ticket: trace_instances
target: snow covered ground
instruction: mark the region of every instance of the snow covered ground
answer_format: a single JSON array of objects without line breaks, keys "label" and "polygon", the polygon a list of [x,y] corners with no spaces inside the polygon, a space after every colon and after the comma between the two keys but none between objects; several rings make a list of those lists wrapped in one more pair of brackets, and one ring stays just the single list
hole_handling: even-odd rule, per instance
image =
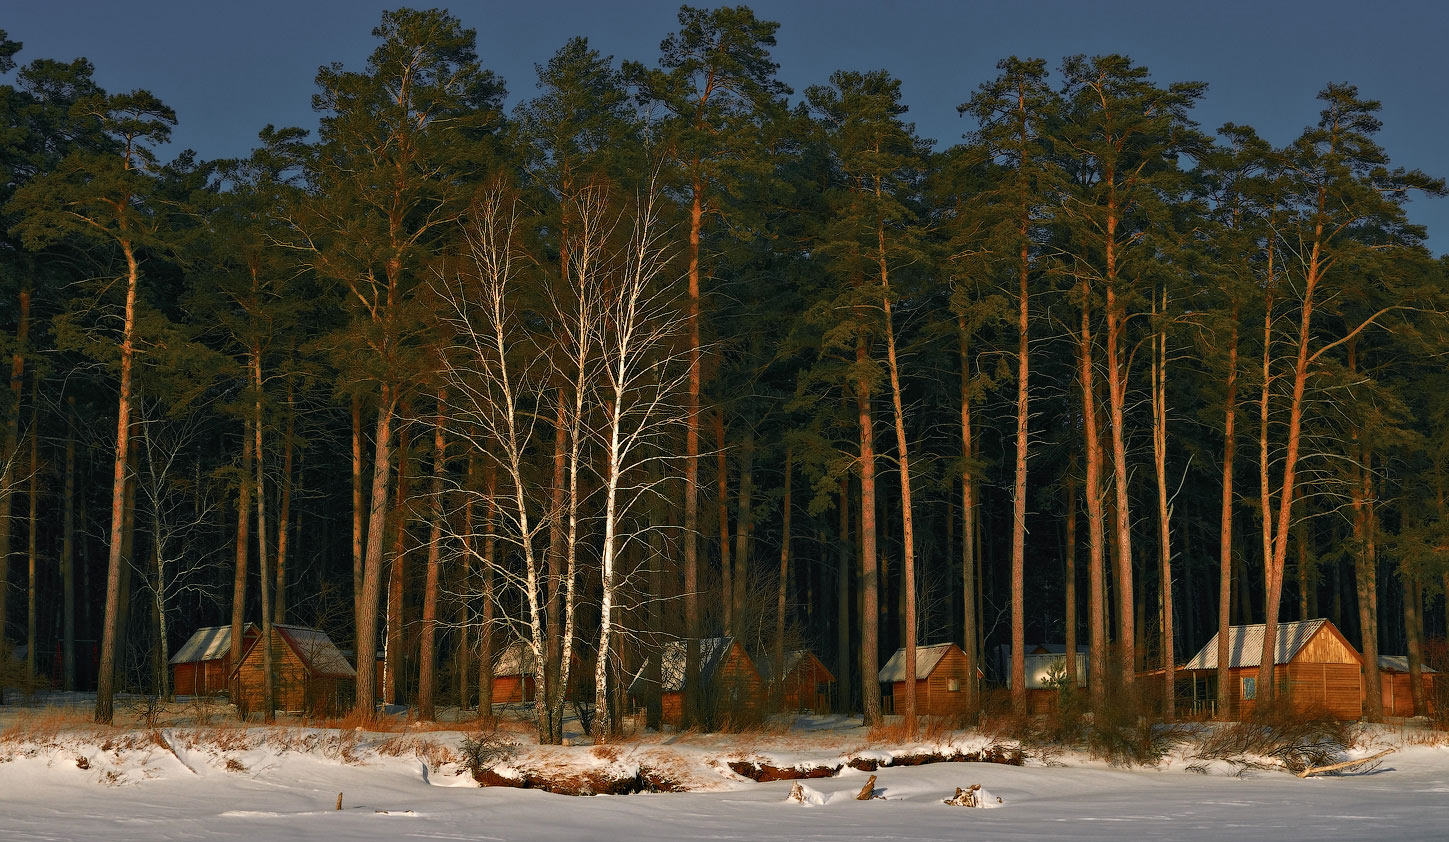
[{"label": "snow covered ground", "polygon": [[[703,792],[576,797],[505,788],[479,788],[451,762],[432,768],[411,749],[394,756],[378,751],[386,738],[455,746],[460,734],[444,732],[358,738],[351,732],[296,729],[232,731],[223,727],[210,732],[170,728],[156,741],[143,732],[83,733],[0,746],[0,836],[4,840],[327,840],[428,839],[507,840],[838,840],[1080,839],[1425,840],[1449,839],[1449,747],[1406,744],[1370,774],[1300,779],[1284,772],[1256,771],[1234,778],[1222,764],[1201,775],[1178,758],[1158,769],[1121,770],[1071,755],[1056,758],[1063,766],[946,763],[879,770],[875,791],[885,799],[854,800],[868,774],[847,768],[837,777],[804,781],[821,804],[787,802],[792,782],[757,783],[736,777],[717,760],[723,757],[758,757],[777,764],[836,760],[862,746],[860,729],[778,735],[656,737],[614,747],[527,748],[516,763],[584,768],[646,760],[669,766]],[[1002,804],[998,809],[978,810],[943,805],[956,789],[978,783]],[[1381,745],[1403,740],[1401,732],[1385,731],[1376,738]],[[961,746],[981,738],[960,737]]]}]

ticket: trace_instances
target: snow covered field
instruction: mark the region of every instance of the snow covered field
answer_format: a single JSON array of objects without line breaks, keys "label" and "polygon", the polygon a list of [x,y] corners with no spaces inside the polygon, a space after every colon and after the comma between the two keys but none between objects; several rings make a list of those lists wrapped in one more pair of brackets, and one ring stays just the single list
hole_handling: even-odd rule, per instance
[{"label": "snow covered field", "polygon": [[[9,840],[337,840],[424,839],[513,840],[849,840],[1076,839],[1431,840],[1449,839],[1449,748],[1406,744],[1371,773],[1303,779],[1279,771],[1256,771],[1235,778],[1222,763],[1196,773],[1179,757],[1156,769],[1121,770],[1071,755],[1055,758],[1062,766],[947,763],[879,770],[876,790],[885,800],[855,801],[868,773],[846,769],[837,777],[805,781],[824,803],[807,806],[786,801],[792,782],[756,783],[731,774],[717,759],[750,755],[778,763],[839,760],[843,747],[860,747],[860,729],[803,734],[659,738],[594,751],[589,747],[526,749],[517,762],[583,768],[645,760],[671,767],[700,792],[577,797],[506,788],[479,788],[451,762],[432,768],[411,749],[394,756],[378,751],[383,734],[354,742],[352,733],[290,729],[242,732],[166,730],[158,742],[140,731],[104,740],[93,734],[5,745],[0,770],[0,839]],[[943,805],[957,787],[975,783],[1003,802],[998,809],[976,810]],[[437,732],[411,735],[420,744],[457,745],[459,733]],[[1404,740],[1398,731],[1376,735],[1377,748]]]}]

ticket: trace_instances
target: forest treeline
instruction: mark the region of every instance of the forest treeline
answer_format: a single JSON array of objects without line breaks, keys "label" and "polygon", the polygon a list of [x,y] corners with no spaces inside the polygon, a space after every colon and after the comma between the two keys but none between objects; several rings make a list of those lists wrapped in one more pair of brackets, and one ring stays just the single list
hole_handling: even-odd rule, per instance
[{"label": "forest treeline", "polygon": [[[1175,667],[1228,624],[1266,622],[1269,652],[1278,620],[1329,616],[1367,656],[1405,652],[1416,674],[1446,623],[1441,598],[1449,580],[1446,271],[1403,210],[1413,193],[1443,195],[1444,181],[1394,166],[1376,140],[1379,106],[1348,83],[1323,88],[1320,120],[1283,148],[1238,123],[1207,130],[1192,119],[1205,83],[1159,81],[1125,55],[1001,60],[996,79],[960,81],[964,137],[941,146],[917,135],[890,72],[842,70],[798,92],[785,85],[771,56],[777,27],[744,7],[682,8],[656,59],[617,62],[575,37],[537,69],[536,90],[508,111],[504,83],[476,53],[474,32],[443,10],[385,12],[365,67],[321,66],[316,77],[317,132],[266,126],[246,159],[161,158],[177,115],[148,91],[104,92],[86,59],[16,61],[21,44],[1,36],[0,326],[11,373],[1,407],[0,620],[9,686],[97,687],[96,720],[110,721],[116,691],[168,695],[167,655],[199,625],[230,625],[236,661],[244,622],[316,625],[356,655],[356,700],[489,708],[493,659],[520,640],[536,683],[539,738],[559,742],[566,699],[589,707],[596,732],[617,728],[636,674],[658,687],[664,643],[686,640],[685,674],[698,676],[701,638],[729,634],[770,664],[808,646],[835,671],[838,709],[882,716],[878,667],[896,649],[952,641],[1024,706],[1027,644],[1087,645],[1094,707],[1150,688],[1170,700]],[[686,682],[686,721],[714,725],[696,682]],[[1365,670],[1367,715],[1382,718],[1377,669]],[[1259,699],[1275,692],[1269,657]]]}]

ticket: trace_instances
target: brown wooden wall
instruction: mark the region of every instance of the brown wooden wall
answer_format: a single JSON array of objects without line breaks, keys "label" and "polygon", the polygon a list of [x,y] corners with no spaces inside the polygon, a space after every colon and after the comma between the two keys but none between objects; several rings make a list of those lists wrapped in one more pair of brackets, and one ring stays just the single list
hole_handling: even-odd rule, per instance
[{"label": "brown wooden wall", "polygon": [[813,653],[805,653],[784,680],[783,687],[782,710],[789,712],[808,712],[825,715],[830,712],[831,689],[835,678]]},{"label": "brown wooden wall", "polygon": [[715,671],[711,689],[717,717],[722,720],[727,718],[735,722],[759,720],[764,714],[765,692],[764,684],[753,662],[740,644],[736,641]]},{"label": "brown wooden wall", "polygon": [[[352,682],[345,679],[312,677],[293,649],[282,641],[280,633],[274,630],[272,638],[273,663],[276,677],[276,702],[279,710],[333,713],[345,709]],[[260,645],[253,645],[247,651],[237,673],[239,684],[239,703],[245,711],[260,711],[264,705],[264,687],[263,650]]]},{"label": "brown wooden wall", "polygon": [[[969,676],[964,652],[953,646],[945,653],[927,678],[916,680],[917,714],[921,716],[934,716],[957,718],[967,713],[966,704]],[[902,714],[905,710],[905,681],[893,682],[892,691],[892,702],[895,713]],[[957,691],[950,690],[950,683],[954,679],[957,683]]]},{"label": "brown wooden wall", "polygon": [[[1381,696],[1385,714],[1390,716],[1409,717],[1414,715],[1413,706],[1411,677],[1409,673],[1393,671],[1381,671]],[[1434,712],[1435,691],[1435,674],[1421,674],[1428,714]]]},{"label": "brown wooden wall", "polygon": [[498,704],[514,704],[529,703],[534,702],[535,678],[531,676],[510,675],[512,676],[493,676],[493,703]]},{"label": "brown wooden wall", "polygon": [[[1359,663],[1303,663],[1295,660],[1292,664],[1275,666],[1275,682],[1279,688],[1287,687],[1286,701],[1295,709],[1307,712],[1324,712],[1339,720],[1356,720],[1362,716],[1363,684]],[[1230,669],[1231,687],[1228,718],[1240,720],[1251,717],[1256,709],[1257,700],[1242,699],[1242,678],[1247,677],[1257,678],[1258,672],[1256,667]]]}]

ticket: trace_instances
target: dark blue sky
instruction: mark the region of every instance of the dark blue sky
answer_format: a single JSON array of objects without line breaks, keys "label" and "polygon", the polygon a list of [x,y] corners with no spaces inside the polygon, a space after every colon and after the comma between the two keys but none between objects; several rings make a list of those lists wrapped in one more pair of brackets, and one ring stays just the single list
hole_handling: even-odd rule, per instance
[{"label": "dark blue sky", "polygon": [[[1065,54],[1122,52],[1150,68],[1156,81],[1202,80],[1211,86],[1196,116],[1207,129],[1231,120],[1252,125],[1273,143],[1284,144],[1317,118],[1316,92],[1330,81],[1348,81],[1384,104],[1382,141],[1394,163],[1449,177],[1449,4],[1437,0],[1358,2],[1347,0],[1216,0],[1188,3],[1173,0],[992,2],[764,0],[750,4],[761,17],[781,22],[776,52],[781,78],[799,92],[840,68],[885,68],[900,78],[920,134],[950,144],[970,127],[954,110],[979,83],[995,75],[994,62],[1007,55],[1047,58],[1053,68]],[[19,59],[88,57],[96,64],[99,81],[109,90],[148,88],[177,110],[180,122],[174,140],[208,158],[246,154],[263,124],[316,126],[309,102],[318,65],[336,60],[358,68],[374,44],[369,34],[382,9],[401,4],[365,0],[202,0],[174,1],[8,0],[0,25],[26,46]],[[674,28],[678,3],[671,0],[488,2],[451,3],[449,8],[476,31],[483,63],[507,79],[511,104],[534,92],[533,64],[543,62],[570,36],[583,33],[604,53],[654,63],[660,40]],[[1411,218],[1429,227],[1435,252],[1449,252],[1449,199],[1414,199]]]}]

